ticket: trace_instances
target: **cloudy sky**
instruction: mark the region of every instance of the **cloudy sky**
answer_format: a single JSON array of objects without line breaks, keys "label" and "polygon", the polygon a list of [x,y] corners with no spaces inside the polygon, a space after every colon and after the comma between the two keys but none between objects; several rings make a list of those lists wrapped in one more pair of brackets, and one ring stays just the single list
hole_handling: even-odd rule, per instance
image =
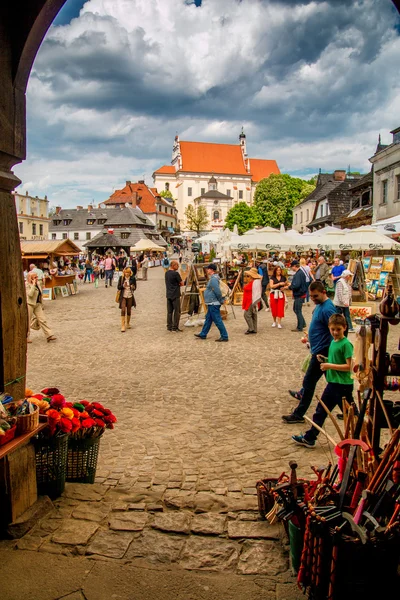
[{"label": "cloudy sky", "polygon": [[68,0],[41,46],[33,68],[27,92],[28,131],[28,159],[14,170],[24,183],[19,189],[40,196],[47,194],[52,205],[72,206],[103,201],[128,179],[152,181],[151,173],[163,164],[170,164],[173,139],[177,131],[182,140],[236,143],[243,124],[250,156],[276,159],[281,171],[300,176],[343,168],[366,172],[380,132],[385,143],[390,142],[390,130],[400,125],[400,19],[390,0],[85,0]]}]

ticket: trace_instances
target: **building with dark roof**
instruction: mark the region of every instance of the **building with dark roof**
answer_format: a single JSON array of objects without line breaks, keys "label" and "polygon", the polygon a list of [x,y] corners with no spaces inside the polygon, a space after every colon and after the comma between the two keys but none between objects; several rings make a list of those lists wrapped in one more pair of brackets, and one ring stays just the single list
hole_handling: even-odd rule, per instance
[{"label": "building with dark roof", "polygon": [[218,182],[214,175],[208,180],[208,191],[203,193],[197,198],[195,198],[194,203],[195,206],[204,206],[206,209],[209,221],[209,225],[207,226],[207,230],[221,230],[224,226],[225,220],[229,211],[232,206],[232,196],[223,193],[218,190]]},{"label": "building with dark roof", "polygon": [[85,244],[111,231],[123,246],[134,245],[139,239],[147,238],[156,240],[159,245],[166,245],[165,241],[156,227],[155,223],[138,207],[122,204],[117,208],[102,204],[98,209],[89,204],[87,210],[80,206],[75,209],[62,209],[57,206],[56,213],[51,219],[49,230],[49,238],[53,240],[65,239],[69,238],[75,242],[82,250],[87,247]]},{"label": "building with dark roof", "polygon": [[392,135],[392,144],[386,145],[378,144],[377,150],[373,156],[369,159],[373,166],[374,179],[373,182],[373,222],[375,222],[397,216],[400,212],[400,126],[390,132]]},{"label": "building with dark roof", "polygon": [[344,229],[353,229],[365,225],[369,225],[372,223],[373,205],[373,173],[372,170],[370,172],[354,182],[349,188],[352,196],[351,206],[351,210],[347,213],[339,217],[334,223]]}]

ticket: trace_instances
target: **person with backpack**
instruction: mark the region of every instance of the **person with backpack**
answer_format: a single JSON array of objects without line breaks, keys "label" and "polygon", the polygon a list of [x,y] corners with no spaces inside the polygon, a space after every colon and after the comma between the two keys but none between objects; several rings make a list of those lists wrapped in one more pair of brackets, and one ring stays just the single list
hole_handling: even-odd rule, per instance
[{"label": "person with backpack", "polygon": [[208,333],[211,327],[214,322],[220,333],[220,337],[215,342],[228,342],[228,333],[222,320],[220,312],[221,306],[225,300],[221,291],[219,281],[219,276],[216,272],[218,267],[215,263],[211,263],[206,268],[209,278],[207,286],[204,292],[204,301],[207,306],[207,311],[204,325],[201,332],[193,335],[200,339],[206,339]]},{"label": "person with backpack", "polygon": [[291,263],[291,267],[295,273],[289,288],[292,290],[294,300],[293,305],[293,310],[297,318],[297,328],[292,330],[302,332],[306,325],[302,312],[303,305],[305,300],[308,286],[307,286],[305,273],[300,267],[299,261],[293,260]]},{"label": "person with backpack", "polygon": [[164,270],[166,273],[170,267],[170,262],[166,253],[165,252],[164,257],[162,263]]},{"label": "person with backpack", "polygon": [[244,317],[249,329],[244,334],[257,334],[257,322],[258,304],[261,300],[262,288],[262,276],[258,273],[257,268],[253,267],[243,273],[247,281],[243,288],[243,293],[242,308],[244,311]]},{"label": "person with backpack", "polygon": [[[261,299],[265,305],[265,310],[267,313],[270,309],[268,299],[266,292],[269,282],[269,276],[268,272],[267,261],[259,262],[261,261],[256,260],[256,265],[258,272],[262,277],[261,286],[262,286]],[[262,310],[262,303],[260,303],[259,310]]]}]

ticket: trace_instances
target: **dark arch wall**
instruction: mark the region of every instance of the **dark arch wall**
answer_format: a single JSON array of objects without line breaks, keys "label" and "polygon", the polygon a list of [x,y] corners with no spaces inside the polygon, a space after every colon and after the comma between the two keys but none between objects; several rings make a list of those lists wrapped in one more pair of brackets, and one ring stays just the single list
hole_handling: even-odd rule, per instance
[{"label": "dark arch wall", "polygon": [[[6,383],[18,379],[19,381],[8,386],[5,390],[17,399],[24,397],[26,366],[26,347],[27,315],[25,293],[21,262],[19,237],[14,199],[11,192],[21,183],[12,171],[12,167],[26,158],[26,101],[25,96],[28,80],[35,57],[48,29],[59,11],[67,0],[1,0],[0,5],[0,46],[1,50],[0,73],[0,221],[0,332],[3,350],[0,356],[0,385],[3,378]],[[400,0],[392,0],[396,8],[400,11]]]}]

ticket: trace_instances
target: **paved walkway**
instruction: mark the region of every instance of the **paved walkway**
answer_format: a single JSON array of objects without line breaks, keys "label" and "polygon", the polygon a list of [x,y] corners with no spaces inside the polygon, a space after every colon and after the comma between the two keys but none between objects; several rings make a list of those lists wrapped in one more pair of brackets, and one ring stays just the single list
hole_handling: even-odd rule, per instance
[{"label": "paved walkway", "polygon": [[[223,574],[225,587],[179,598],[257,598],[261,590],[265,598],[283,599],[297,596],[288,567],[287,553],[281,550],[280,529],[258,520],[255,484],[261,477],[279,475],[294,457],[299,462],[299,474],[310,476],[310,464],[326,464],[331,456],[326,440],[321,439],[314,451],[296,447],[289,437],[301,431],[303,426],[285,426],[279,418],[293,406],[287,389],[298,388],[302,377],[300,365],[307,352],[298,333],[291,332],[296,320],[290,307],[282,330],[272,329],[271,313],[260,312],[259,334],[252,336],[243,335],[246,328],[240,307],[235,309],[236,320],[230,312],[227,323],[230,339],[228,344],[214,344],[218,333],[213,329],[206,341],[196,340],[192,334],[200,329],[183,327],[183,333],[167,332],[163,272],[160,268],[149,271],[149,281],[138,283],[137,308],[132,319],[133,328],[122,335],[115,297],[116,289],[95,288],[90,284],[80,285],[81,294],[46,304],[47,317],[58,339],[50,345],[40,332],[33,332],[29,353],[27,385],[37,391],[48,386],[58,386],[68,400],[99,400],[114,411],[119,421],[114,431],[107,431],[101,442],[97,482],[94,486],[69,484],[63,497],[56,501],[54,511],[38,523],[34,529],[17,543],[17,549],[79,557],[92,567],[92,559],[115,561],[121,567],[138,568],[143,560],[157,568],[177,568],[186,572],[211,571]],[[237,591],[234,583],[247,574],[248,595]],[[115,598],[144,598],[152,596],[122,593]],[[91,598],[83,584],[78,588],[87,598]],[[305,318],[309,322],[312,309],[305,307]],[[171,570],[164,584],[170,585]]]}]

